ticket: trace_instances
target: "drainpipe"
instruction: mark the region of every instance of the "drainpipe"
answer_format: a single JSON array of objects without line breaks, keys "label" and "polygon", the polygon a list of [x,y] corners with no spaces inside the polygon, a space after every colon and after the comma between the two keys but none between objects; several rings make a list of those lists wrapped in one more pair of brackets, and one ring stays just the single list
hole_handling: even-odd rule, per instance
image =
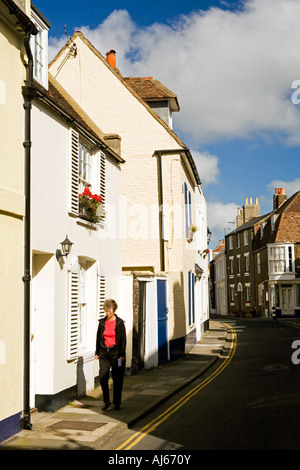
[{"label": "drainpipe", "polygon": [[176,149],[155,150],[153,155],[157,155],[158,161],[158,169],[159,191],[160,217],[159,221],[160,225],[161,257],[161,271],[165,271],[165,259],[164,236],[164,223],[163,200],[163,187],[162,168],[162,164],[161,159],[162,155],[185,154],[188,160],[194,175],[196,183],[200,186],[201,181],[195,164],[189,149],[187,148],[182,148]]},{"label": "drainpipe", "polygon": [[24,284],[24,351],[23,404],[23,415],[21,419],[21,428],[31,430],[32,428],[30,413],[30,312],[31,303],[30,299],[31,279],[31,231],[30,233],[31,217],[30,209],[31,203],[31,113],[32,101],[35,96],[35,89],[33,85],[33,58],[30,46],[30,40],[31,34],[37,34],[37,30],[33,30],[31,26],[27,27],[24,39],[24,45],[27,57],[25,86],[21,87],[24,100],[23,106],[25,111],[24,122],[24,140],[23,145],[25,150],[24,153],[25,160],[24,167],[24,178],[25,208],[24,231],[24,275],[22,279]]},{"label": "drainpipe", "polygon": [[165,270],[165,259],[164,238],[164,217],[163,206],[164,208],[163,201],[163,191],[162,170],[162,164],[161,159],[162,155],[161,152],[157,152],[158,162],[158,169],[159,191],[159,221],[160,233],[161,255],[161,271],[164,272]]}]

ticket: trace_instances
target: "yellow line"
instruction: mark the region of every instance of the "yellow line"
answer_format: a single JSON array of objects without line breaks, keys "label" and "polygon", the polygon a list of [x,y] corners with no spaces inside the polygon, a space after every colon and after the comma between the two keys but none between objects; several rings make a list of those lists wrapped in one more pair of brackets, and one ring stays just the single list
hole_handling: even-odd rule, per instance
[{"label": "yellow line", "polygon": [[294,324],[293,324],[291,319],[291,321],[285,320],[287,321],[282,320],[278,320],[280,323],[285,324],[289,326],[293,326],[292,327],[300,329],[300,325]]},{"label": "yellow line", "polygon": [[122,450],[120,449],[130,450],[148,434],[155,429],[175,412],[181,407],[191,398],[195,395],[203,388],[207,385],[216,377],[220,374],[229,363],[232,359],[235,353],[236,347],[236,332],[229,324],[225,324],[231,331],[233,336],[232,341],[230,347],[229,353],[226,357],[225,361],[206,379],[195,387],[160,415],[153,420],[132,436],[117,448],[116,450]]}]

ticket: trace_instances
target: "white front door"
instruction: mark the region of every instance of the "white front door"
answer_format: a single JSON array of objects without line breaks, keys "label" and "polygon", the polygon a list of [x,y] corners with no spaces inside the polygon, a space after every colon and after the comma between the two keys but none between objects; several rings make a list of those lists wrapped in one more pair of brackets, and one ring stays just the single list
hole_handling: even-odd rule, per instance
[{"label": "white front door", "polygon": [[282,314],[285,315],[294,315],[293,299],[292,294],[292,288],[290,287],[282,287]]}]

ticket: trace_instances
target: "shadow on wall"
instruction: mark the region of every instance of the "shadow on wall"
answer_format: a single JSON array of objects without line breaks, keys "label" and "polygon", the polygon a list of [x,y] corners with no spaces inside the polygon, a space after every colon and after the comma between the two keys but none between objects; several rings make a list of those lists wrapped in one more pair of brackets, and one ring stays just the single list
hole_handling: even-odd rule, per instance
[{"label": "shadow on wall", "polygon": [[78,357],[77,368],[77,398],[84,396],[87,392],[86,387],[86,380],[83,367],[84,361],[82,356],[80,356]]},{"label": "shadow on wall", "polygon": [[180,281],[175,282],[173,286],[173,302],[174,320],[174,324],[173,339],[170,340],[170,360],[172,361],[184,356],[186,352],[186,311],[184,299],[185,295],[185,289],[183,272],[180,272]]}]

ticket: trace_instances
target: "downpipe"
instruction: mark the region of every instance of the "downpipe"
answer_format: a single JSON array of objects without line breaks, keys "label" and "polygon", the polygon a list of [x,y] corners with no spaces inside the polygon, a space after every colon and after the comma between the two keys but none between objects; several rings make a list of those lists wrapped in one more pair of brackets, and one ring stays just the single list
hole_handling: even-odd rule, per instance
[{"label": "downpipe", "polygon": [[36,93],[33,83],[33,58],[30,46],[30,40],[31,34],[37,34],[30,27],[26,31],[24,39],[24,45],[27,57],[25,85],[22,88],[22,93],[24,100],[23,106],[24,110],[24,140],[23,144],[24,150],[24,184],[25,206],[24,233],[24,274],[22,279],[24,284],[24,357],[23,382],[23,411],[21,419],[21,427],[28,430],[32,429],[30,410],[30,329],[31,301],[30,297],[31,283],[31,115],[32,101],[35,97]]}]

